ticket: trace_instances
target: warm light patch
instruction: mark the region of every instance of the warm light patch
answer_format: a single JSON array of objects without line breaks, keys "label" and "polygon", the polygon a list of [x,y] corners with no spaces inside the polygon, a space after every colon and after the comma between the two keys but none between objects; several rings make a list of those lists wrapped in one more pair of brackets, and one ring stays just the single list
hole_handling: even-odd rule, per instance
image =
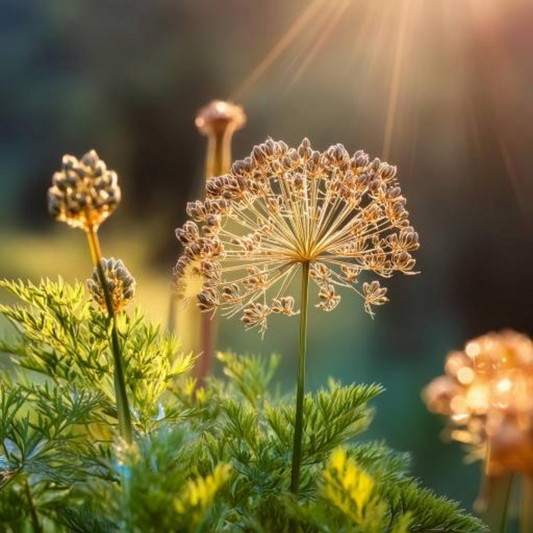
[{"label": "warm light patch", "polygon": [[480,344],[473,342],[470,343],[468,343],[465,349],[466,354],[470,357],[474,358],[480,354],[481,350]]},{"label": "warm light patch", "polygon": [[[424,391],[423,396],[429,410],[449,417],[451,428],[450,434],[453,439],[474,447],[476,456],[482,457],[490,448],[489,467],[499,471],[533,473],[533,427],[533,341],[526,336],[510,331],[504,331],[500,333],[486,335],[467,343],[463,352],[451,352],[445,364],[446,374],[435,379]],[[491,446],[487,446],[487,435],[490,435]]]},{"label": "warm light patch", "polygon": [[469,367],[463,367],[458,370],[457,375],[457,380],[463,385],[467,385],[473,382],[474,378],[475,378],[475,374],[473,369]]},{"label": "warm light patch", "polygon": [[502,393],[510,391],[512,388],[512,383],[510,379],[506,378],[504,379],[503,379],[498,382],[496,387],[498,392]]}]

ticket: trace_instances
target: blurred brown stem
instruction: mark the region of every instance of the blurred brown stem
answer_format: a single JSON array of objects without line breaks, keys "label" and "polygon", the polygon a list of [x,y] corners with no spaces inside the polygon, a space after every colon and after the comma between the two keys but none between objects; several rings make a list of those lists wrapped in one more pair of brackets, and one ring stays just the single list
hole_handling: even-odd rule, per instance
[{"label": "blurred brown stem", "polygon": [[[226,128],[216,129],[208,136],[208,147],[205,166],[205,173],[206,181],[214,177],[228,172],[231,164],[231,141],[233,133],[233,128],[227,126]],[[212,317],[208,314],[202,314],[200,322],[200,356],[196,368],[196,373],[199,384],[202,384],[210,373],[214,358],[215,342],[217,327],[216,317]]]},{"label": "blurred brown stem", "polygon": [[205,174],[206,180],[227,173],[231,165],[231,142],[234,132],[232,127],[225,127],[212,132],[208,137],[208,147],[205,166]]},{"label": "blurred brown stem", "polygon": [[[201,134],[207,136],[207,151],[205,163],[205,181],[203,185],[212,178],[229,172],[231,164],[231,146],[233,134],[245,125],[246,117],[241,107],[228,102],[214,100],[199,111],[195,121],[196,126]],[[184,332],[182,341],[198,329],[199,333],[188,346],[183,346],[186,350],[190,349],[199,355],[196,371],[196,375],[199,386],[203,383],[211,371],[214,355],[217,323],[215,319],[191,310],[187,314],[183,322],[187,323],[187,317],[193,325],[188,324],[187,328],[191,331]],[[173,297],[170,304],[168,326],[169,331],[173,331],[178,303],[177,299]]]}]

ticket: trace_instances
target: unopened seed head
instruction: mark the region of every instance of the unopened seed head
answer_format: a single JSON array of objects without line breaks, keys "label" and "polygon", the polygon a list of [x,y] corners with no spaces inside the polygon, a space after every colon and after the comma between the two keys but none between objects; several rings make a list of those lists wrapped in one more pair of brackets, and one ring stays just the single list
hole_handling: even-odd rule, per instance
[{"label": "unopened seed head", "polygon": [[[104,273],[106,282],[108,287],[114,312],[118,312],[122,310],[134,300],[136,285],[135,280],[121,260],[109,259],[102,258],[100,265]],[[91,278],[87,280],[87,287],[94,302],[103,309],[107,309],[104,289],[102,286],[98,268],[95,268]]]},{"label": "unopened seed head", "polygon": [[200,109],[196,118],[195,123],[198,129],[203,135],[222,134],[227,130],[236,131],[243,128],[246,123],[246,116],[242,107],[226,101],[214,100],[206,106]]},{"label": "unopened seed head", "polygon": [[97,229],[105,219],[113,213],[121,199],[121,193],[116,172],[107,169],[106,164],[100,159],[95,151],[91,150],[78,160],[74,156],[64,155],[61,170],[55,173],[52,178],[52,185],[48,191],[48,209],[51,215],[58,221],[65,222],[73,227],[86,230],[90,228]]}]

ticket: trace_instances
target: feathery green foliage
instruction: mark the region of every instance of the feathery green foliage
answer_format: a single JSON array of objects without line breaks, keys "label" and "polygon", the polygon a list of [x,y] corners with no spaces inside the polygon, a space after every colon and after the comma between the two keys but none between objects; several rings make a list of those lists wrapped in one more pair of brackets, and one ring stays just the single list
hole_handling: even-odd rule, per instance
[{"label": "feathery green foliage", "polygon": [[331,380],[327,388],[306,396],[301,490],[297,500],[289,490],[295,411],[291,400],[270,392],[279,358],[240,357],[230,353],[220,354],[226,379],[211,379],[201,388],[188,375],[195,358],[180,353],[177,341],[146,321],[140,312],[119,315],[118,326],[125,362],[125,373],[134,424],[134,444],[128,445],[119,439],[109,340],[109,325],[104,314],[88,302],[83,286],[45,280],[38,284],[3,281],[0,285],[21,301],[15,306],[0,306],[0,312],[13,324],[15,332],[0,341],[0,350],[11,356],[15,364],[13,372],[0,378],[0,522],[3,531],[148,532],[249,532],[458,533],[477,533],[485,530],[481,522],[461,512],[457,505],[422,488],[408,476],[409,459],[379,443],[361,443],[355,438],[366,429],[374,414],[368,403],[382,391],[378,385],[341,385]]}]

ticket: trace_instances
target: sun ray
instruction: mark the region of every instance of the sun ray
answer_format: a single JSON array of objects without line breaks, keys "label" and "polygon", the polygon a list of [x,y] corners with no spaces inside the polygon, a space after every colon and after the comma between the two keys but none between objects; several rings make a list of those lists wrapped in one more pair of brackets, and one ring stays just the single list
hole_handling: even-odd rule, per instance
[{"label": "sun ray", "polygon": [[316,56],[324,46],[333,31],[337,26],[350,4],[350,0],[341,0],[333,11],[322,32],[309,51],[306,57],[300,64],[298,69],[293,76],[287,87],[286,92],[290,91],[300,79]]},{"label": "sun ray", "polygon": [[509,182],[519,207],[524,216],[530,217],[533,213],[530,200],[524,192],[524,187],[523,180],[508,143],[501,132],[498,136],[498,142],[500,149],[505,170],[509,179]]},{"label": "sun ray", "polygon": [[235,101],[239,101],[254,87],[270,68],[278,59],[294,42],[306,28],[323,5],[328,0],[313,0],[307,8],[289,28],[287,31],[269,52],[261,62],[244,81],[229,100]]},{"label": "sun ray", "polygon": [[357,58],[364,50],[364,44],[368,43],[369,38],[373,31],[376,23],[381,17],[382,7],[376,2],[365,4],[365,12],[354,39],[354,42],[350,58],[351,63],[355,62]]},{"label": "sun ray", "polygon": [[396,43],[391,82],[388,100],[382,154],[382,158],[387,159],[390,157],[398,107],[402,76],[404,75],[405,63],[407,53],[409,32],[413,18],[414,8],[418,6],[418,0],[403,0],[401,11],[397,43]]}]

